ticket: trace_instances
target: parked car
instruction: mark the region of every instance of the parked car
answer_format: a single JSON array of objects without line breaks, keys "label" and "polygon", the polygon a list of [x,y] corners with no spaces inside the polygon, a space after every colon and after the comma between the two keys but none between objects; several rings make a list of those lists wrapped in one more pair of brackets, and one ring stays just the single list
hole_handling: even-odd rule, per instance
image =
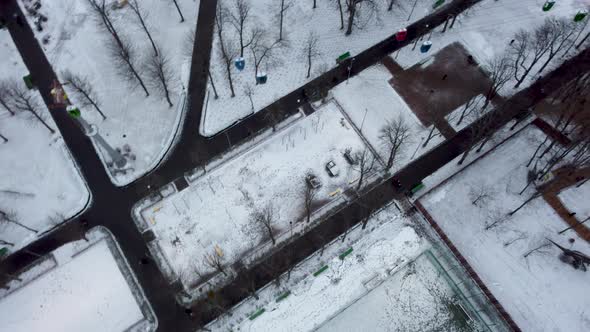
[{"label": "parked car", "polygon": [[316,189],[320,187],[322,185],[320,181],[315,175],[310,173],[306,177],[306,181],[309,187]]},{"label": "parked car", "polygon": [[326,165],[326,169],[328,173],[331,177],[335,177],[339,175],[339,169],[335,163],[331,159]]}]

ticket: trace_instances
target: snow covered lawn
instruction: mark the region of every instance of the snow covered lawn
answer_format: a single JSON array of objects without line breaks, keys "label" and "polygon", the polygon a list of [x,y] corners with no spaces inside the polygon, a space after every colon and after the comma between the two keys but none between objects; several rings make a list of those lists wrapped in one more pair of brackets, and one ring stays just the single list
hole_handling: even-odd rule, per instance
[{"label": "snow covered lawn", "polygon": [[[387,11],[386,1],[377,1],[379,17],[368,16],[369,10],[361,4],[358,11],[357,25],[350,36],[345,36],[345,30],[340,30],[340,16],[336,3],[328,0],[319,0],[314,10],[311,1],[293,1],[293,5],[285,12],[283,37],[286,46],[274,49],[268,61],[263,61],[259,70],[268,74],[268,84],[255,85],[254,59],[249,48],[243,52],[246,63],[245,69],[240,73],[232,64],[232,73],[236,96],[232,98],[223,62],[220,56],[220,43],[216,35],[211,54],[211,74],[219,95],[219,99],[214,99],[211,85],[209,85],[209,103],[204,106],[207,111],[207,115],[200,128],[201,135],[211,136],[250,114],[267,106],[279,98],[336,66],[336,58],[347,51],[353,56],[381,41],[405,26],[432,12],[432,2],[419,1],[414,11],[411,22],[406,20],[413,4],[406,1],[397,2],[392,11]],[[280,9],[280,1],[272,0],[247,1],[252,5],[249,24],[265,31],[265,38],[270,45],[279,37],[277,13]],[[319,54],[313,60],[310,78],[306,78],[307,64],[305,50],[310,32],[317,36],[317,50]],[[225,34],[224,38],[228,44],[238,42],[238,34],[228,21],[224,28]],[[236,12],[233,0],[219,0],[232,12]],[[254,105],[253,111],[247,93],[250,88],[253,92],[252,97]],[[344,20],[346,25],[347,16],[345,7]],[[239,48],[235,55],[239,56]]]},{"label": "snow covered lawn", "polygon": [[[356,76],[350,79],[348,83],[342,83],[334,88],[331,92],[355,125],[361,131],[368,141],[379,153],[382,159],[386,161],[389,156],[389,152],[380,138],[380,131],[387,122],[401,117],[410,129],[410,135],[406,144],[402,146],[402,152],[394,163],[393,170],[400,169],[412,159],[421,155],[442,141],[443,137],[439,135],[432,138],[425,148],[421,147],[429,134],[431,128],[424,127],[409,107],[389,83],[391,75],[385,67],[379,64],[365,70]],[[435,135],[439,132],[435,128]]]},{"label": "snow covered lawn", "polygon": [[[276,237],[289,230],[289,225],[298,223],[305,216],[303,192],[306,187],[305,177],[308,172],[314,173],[322,184],[313,200],[315,209],[337,198],[341,192],[354,185],[359,173],[348,166],[342,154],[346,148],[351,148],[353,152],[365,149],[363,142],[335,105],[330,102],[311,115],[304,118],[222,165],[193,182],[188,188],[144,210],[142,214],[143,221],[156,235],[159,245],[172,267],[187,287],[193,287],[198,280],[198,275],[216,272],[205,263],[204,255],[222,252],[224,264],[228,265],[246,256],[262,243],[269,241],[266,231],[260,229],[250,215],[271,205],[274,211],[273,232]],[[335,177],[328,176],[325,164],[334,160],[341,173]]]},{"label": "snow covered lawn", "polygon": [[[38,232],[31,231],[12,222],[7,222],[3,219],[0,223],[0,240],[14,244],[6,246],[10,251],[14,251],[34,240],[37,235],[74,215],[84,208],[89,198],[89,193],[59,133],[52,134],[29,113],[19,113],[13,116],[0,105],[0,132],[9,142],[0,141],[0,210],[8,214],[9,219],[20,223]],[[28,72],[14,44],[8,31],[0,29],[0,70],[3,74],[3,79],[16,81],[24,87],[22,79]],[[40,96],[35,89],[27,92],[37,104],[40,115],[45,118],[49,126],[55,130],[56,126],[50,116]]]},{"label": "snow covered lawn", "polygon": [[0,297],[0,311],[3,315],[0,331],[13,332],[50,331],[75,332],[84,331],[88,332],[119,331],[152,331],[156,328],[145,324],[145,318],[132,291],[115,258],[121,253],[113,253],[105,238],[98,240],[88,247],[82,249],[77,246],[85,245],[84,241],[66,245],[58,249],[52,254],[58,265],[46,271],[40,270],[39,275],[20,286],[4,297]]},{"label": "snow covered lawn", "polygon": [[558,197],[567,209],[571,212],[576,212],[576,218],[580,221],[582,221],[590,216],[590,182],[585,182],[582,186],[578,187],[574,186],[566,189],[559,193]]},{"label": "snow covered lawn", "polygon": [[[108,46],[112,38],[92,12],[89,0],[42,0],[40,12],[49,18],[42,32],[35,32],[40,43],[44,37],[49,36],[49,42],[42,47],[60,80],[64,84],[64,71],[87,78],[95,93],[101,109],[106,117],[105,121],[92,106],[81,108],[83,118],[97,126],[107,142],[117,149],[129,145],[136,159],[130,162],[126,174],[118,173],[112,176],[113,182],[118,185],[128,184],[156,166],[172,142],[183,115],[184,91],[187,84],[192,48],[188,37],[195,29],[199,0],[177,0],[186,20],[179,24],[180,19],[172,1],[148,0],[137,1],[146,14],[145,20],[161,55],[167,58],[171,73],[170,90],[173,107],[169,107],[165,99],[150,85],[157,82],[147,77],[145,68],[147,60],[154,52],[145,32],[136,25],[137,18],[128,5],[121,9],[111,10],[111,16],[115,27],[120,35],[131,41],[135,64],[150,93],[148,98],[136,80],[126,82],[119,73]],[[81,101],[66,84],[65,88],[71,101],[80,107]],[[30,24],[34,26],[32,17],[27,15]],[[27,0],[20,0],[21,4],[31,3]],[[107,1],[109,9],[111,1]]]},{"label": "snow covered lawn", "polygon": [[[590,315],[586,310],[590,304],[590,300],[583,290],[590,286],[587,272],[577,270],[559,260],[560,251],[546,240],[551,239],[564,247],[590,254],[590,245],[571,232],[564,236],[556,233],[567,226],[542,198],[536,198],[509,218],[508,213],[523,203],[532,193],[531,187],[520,197],[519,193],[526,183],[527,170],[525,164],[533,153],[536,144],[544,135],[537,129],[531,126],[473,164],[430,193],[421,198],[421,202],[465,257],[481,278],[523,331],[586,331],[590,329]],[[476,204],[472,203],[481,193],[487,193]],[[486,227],[499,220],[504,220],[487,230]],[[532,252],[525,259],[524,255],[536,248],[541,248]],[[573,244],[567,243],[570,238],[574,240]]]}]

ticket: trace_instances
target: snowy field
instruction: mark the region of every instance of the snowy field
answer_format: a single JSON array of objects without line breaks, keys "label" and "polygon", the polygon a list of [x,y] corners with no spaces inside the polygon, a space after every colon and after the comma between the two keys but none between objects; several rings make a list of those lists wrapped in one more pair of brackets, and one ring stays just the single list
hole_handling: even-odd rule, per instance
[{"label": "snowy field", "polygon": [[571,212],[576,212],[576,217],[580,222],[590,217],[590,204],[588,203],[590,200],[590,182],[585,182],[582,186],[578,187],[574,186],[566,189],[559,193],[558,197],[567,209]]},{"label": "snowy field", "polygon": [[[590,285],[587,272],[577,270],[559,260],[560,251],[546,240],[550,239],[567,248],[589,253],[590,246],[571,232],[565,237],[556,233],[567,226],[542,198],[536,198],[510,217],[506,214],[520,205],[533,193],[530,187],[522,196],[518,194],[525,185],[527,170],[525,165],[543,135],[537,128],[529,127],[482,159],[477,161],[437,189],[421,198],[422,203],[480,276],[484,282],[523,331],[587,331],[590,327],[590,315],[586,310],[590,300],[581,289],[587,289]],[[480,193],[487,193],[484,197],[473,203]],[[536,248],[527,258],[523,256]],[[573,244],[567,242],[569,238],[574,240]]]},{"label": "snowy field", "polygon": [[[146,14],[144,19],[161,56],[168,59],[168,68],[171,72],[169,85],[172,108],[153,86],[158,82],[147,75],[146,64],[154,51],[144,31],[136,24],[137,18],[128,5],[121,9],[110,10],[110,16],[116,29],[123,39],[131,41],[133,60],[140,76],[146,83],[150,96],[146,95],[135,79],[127,82],[119,74],[116,62],[110,54],[108,44],[112,38],[92,12],[89,0],[42,0],[40,12],[49,18],[42,32],[36,32],[39,43],[49,35],[49,42],[43,46],[45,53],[62,83],[64,83],[64,71],[87,78],[95,94],[101,109],[107,118],[103,120],[97,111],[91,106],[81,108],[83,118],[96,125],[107,142],[117,149],[128,145],[136,159],[130,162],[125,173],[111,174],[113,182],[118,185],[128,184],[156,166],[172,142],[183,115],[184,91],[187,85],[192,47],[189,36],[195,29],[199,0],[177,0],[186,20],[181,23],[173,1],[147,0],[138,1],[140,7]],[[82,101],[66,84],[65,89],[74,104],[81,106]],[[28,15],[29,23],[33,26],[33,19]],[[26,4],[30,0],[19,0]],[[107,1],[109,9],[112,1]]]},{"label": "snowy field", "polygon": [[[459,303],[442,273],[433,265],[435,261],[430,242],[414,229],[413,221],[402,217],[394,204],[390,204],[372,217],[366,229],[358,226],[350,230],[344,239],[337,239],[296,266],[289,274],[285,273],[278,284],[273,282],[258,290],[256,298],[250,297],[232,309],[231,315],[223,315],[206,327],[212,330],[269,331],[417,331],[434,330],[438,327],[446,331],[454,331],[451,321],[450,305]],[[341,259],[340,255],[352,249],[350,253]],[[262,314],[252,319],[253,315],[263,310]],[[314,276],[324,266],[324,271]]]},{"label": "snowy field", "polygon": [[[213,99],[213,87],[209,84],[209,102],[205,107],[208,113],[200,128],[201,135],[211,136],[250,114],[267,106],[279,98],[336,66],[335,58],[348,51],[353,56],[381,41],[412,22],[432,12],[432,2],[419,1],[414,11],[411,22],[406,20],[413,4],[408,1],[398,1],[391,12],[387,10],[385,1],[377,1],[379,16],[370,15],[366,7],[359,5],[357,24],[349,37],[344,35],[345,30],[340,30],[340,15],[335,1],[317,0],[317,9],[313,9],[311,1],[292,1],[293,5],[285,12],[283,34],[284,46],[274,48],[269,57],[261,62],[259,71],[268,74],[268,83],[256,86],[254,58],[250,49],[243,51],[246,64],[244,71],[240,72],[231,64],[235,95],[232,99],[223,61],[220,55],[220,44],[216,34],[211,55],[211,74],[219,95],[219,99]],[[277,14],[280,10],[280,1],[272,0],[247,1],[252,5],[247,31],[253,26],[264,30],[264,40],[269,45],[279,38]],[[310,32],[317,36],[316,56],[313,57],[311,75],[307,78],[307,60],[305,51]],[[237,43],[239,34],[228,22],[224,28],[224,38],[230,44]],[[235,12],[234,1],[228,0],[220,0],[230,11]],[[247,93],[248,89],[252,91],[253,108],[252,109]],[[233,54],[232,58],[239,56],[239,50]],[[346,7],[344,22],[346,26],[347,18]],[[236,47],[229,47],[230,51]]]},{"label": "snowy field", "polygon": [[[313,200],[314,209],[338,197],[339,193],[355,185],[359,173],[348,166],[343,156],[344,149],[351,148],[353,152],[365,149],[363,142],[335,105],[330,103],[311,115],[304,118],[196,180],[186,189],[142,211],[142,218],[156,235],[159,244],[170,264],[186,286],[191,287],[199,280],[198,276],[215,272],[205,261],[204,255],[222,252],[224,264],[228,265],[247,256],[260,244],[269,241],[268,233],[252,220],[252,214],[267,207],[272,207],[274,214],[272,226],[275,237],[289,230],[290,224],[294,225],[304,218],[304,190],[306,186],[305,177],[308,172],[315,174],[322,184]],[[330,178],[324,166],[332,159],[340,169],[340,175]]]},{"label": "snowy field", "polygon": [[335,87],[331,92],[355,125],[361,131],[368,141],[379,153],[382,159],[386,161],[389,156],[389,149],[383,144],[384,142],[380,137],[383,126],[389,121],[402,118],[409,129],[409,138],[402,148],[399,155],[394,162],[393,170],[400,169],[411,160],[426,152],[444,139],[435,128],[434,137],[429,141],[426,147],[422,147],[432,127],[424,127],[409,107],[388,82],[392,76],[386,68],[379,64],[369,68],[345,82]]},{"label": "snowy field", "polygon": [[[581,9],[587,9],[590,5],[590,0],[565,0],[557,1],[553,9],[547,12],[541,11],[545,0],[521,0],[517,1],[503,0],[485,0],[470,9],[464,14],[458,17],[454,27],[442,34],[442,28],[437,28],[430,39],[433,43],[432,47],[428,53],[421,53],[419,45],[412,51],[413,44],[392,55],[401,67],[408,68],[419,62],[423,61],[443,48],[455,42],[461,42],[478,62],[482,65],[505,52],[515,33],[520,29],[531,31],[538,26],[542,25],[545,19],[549,17],[563,17],[573,20],[574,15]],[[516,81],[512,80],[505,85],[500,94],[504,96],[509,96],[515,92],[513,88]],[[526,87],[532,80],[537,78],[538,65],[520,87]],[[559,55],[545,71],[547,72],[561,61]],[[545,58],[538,62],[543,63]],[[584,25],[584,21],[579,24]],[[572,54],[575,49],[571,49]]]},{"label": "snowy field", "polygon": [[[86,204],[89,198],[89,193],[59,133],[52,134],[28,112],[19,112],[13,116],[0,105],[0,134],[9,141],[0,140],[0,211],[7,213],[8,219],[22,224],[33,229],[29,230],[3,217],[0,221],[0,240],[13,244],[6,247],[12,252],[31,242],[41,233],[79,212]],[[25,89],[22,79],[28,72],[12,40],[8,30],[0,30],[0,70],[3,74],[2,81],[15,81]],[[49,126],[55,130],[56,126],[50,116],[40,96],[35,89],[27,92],[37,104],[40,115],[45,118]]]},{"label": "snowy field", "polygon": [[[45,262],[29,271],[39,273],[33,278],[27,277],[26,282],[18,286],[4,297],[0,297],[0,310],[3,315],[0,331],[13,332],[50,331],[75,332],[84,331],[88,332],[119,331],[152,331],[156,328],[147,324],[135,297],[122,273],[105,238],[99,239],[84,250],[78,247],[87,244],[83,241],[65,245],[52,253],[53,259]],[[51,269],[42,268],[47,263],[57,262]]]}]

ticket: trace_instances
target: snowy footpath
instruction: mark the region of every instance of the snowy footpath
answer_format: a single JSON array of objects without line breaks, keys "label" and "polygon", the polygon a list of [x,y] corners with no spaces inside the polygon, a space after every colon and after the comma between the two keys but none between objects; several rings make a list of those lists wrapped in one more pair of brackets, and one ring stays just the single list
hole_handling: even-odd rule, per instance
[{"label": "snowy footpath", "polygon": [[17,279],[8,284],[9,290],[0,290],[0,310],[3,316],[0,331],[11,332],[51,331],[70,332],[84,331],[89,332],[146,332],[155,330],[157,323],[152,311],[120,251],[116,243],[108,231],[101,229],[93,229],[87,235],[89,242],[83,240],[67,244],[57,249],[48,256],[41,258],[40,262],[19,275]]},{"label": "snowy footpath", "polygon": [[[14,105],[14,100],[3,95],[3,99],[16,115],[12,114],[0,104],[0,133],[7,141],[0,139],[0,210],[2,214],[0,220],[0,247],[6,247],[9,252],[15,251],[33,241],[42,233],[80,212],[86,205],[90,198],[86,185],[62,139],[59,132],[52,133],[37,120],[30,112],[17,109]],[[53,130],[57,129],[37,90],[27,90],[23,78],[28,72],[7,30],[3,29],[0,34],[0,70],[3,74],[0,84],[7,84],[24,92],[24,97],[29,99],[39,114]],[[0,87],[0,94],[7,91]]]},{"label": "snowy footpath", "polygon": [[[125,79],[126,65],[117,63],[110,46],[112,38],[102,25],[102,21],[93,11],[89,0],[41,0],[40,13],[48,18],[47,23],[42,23],[43,31],[36,31],[37,38],[72,102],[80,108],[83,118],[97,127],[104,138],[110,145],[123,151],[130,150],[128,166],[123,170],[109,172],[114,183],[121,186],[128,184],[156,166],[172,144],[183,117],[193,43],[199,4],[199,0],[177,0],[185,21],[180,23],[180,17],[172,1],[148,0],[137,1],[140,11],[144,14],[143,19],[165,64],[163,73],[168,76],[168,86],[172,107],[158,89],[158,79],[148,74],[154,51],[146,34],[139,25],[139,20],[128,4],[118,9],[107,0],[109,16],[121,39],[129,45],[131,60],[150,93],[148,98],[135,78]],[[95,100],[106,119],[67,83],[67,72],[87,81]],[[106,164],[111,162],[110,156],[99,150],[102,161]],[[20,0],[23,9],[31,4],[31,0]],[[35,17],[27,15],[30,24],[34,27]]]},{"label": "snowy footpath", "polygon": [[[361,151],[366,148],[363,142],[346,118],[332,102],[322,107],[316,112],[293,123],[238,155],[194,179],[188,188],[169,196],[149,207],[141,207],[141,228],[151,230],[155,235],[159,247],[163,252],[166,259],[186,287],[193,287],[205,275],[216,272],[216,268],[207,262],[206,255],[222,256],[222,264],[229,266],[239,260],[246,264],[252,255],[258,257],[272,248],[269,230],[255,220],[254,215],[265,210],[273,210],[270,226],[275,239],[291,236],[303,226],[306,214],[304,200],[307,174],[314,174],[321,186],[313,192],[312,205],[315,211],[341,198],[346,190],[356,186],[360,174],[348,164],[343,156],[344,150]],[[325,166],[330,160],[334,162],[339,172],[338,176],[330,176]]]},{"label": "snowy footpath", "polygon": [[[522,195],[518,194],[526,184],[527,174],[526,164],[544,134],[531,125],[516,136],[502,144],[488,155],[468,167],[420,199],[425,207],[523,331],[588,331],[590,327],[590,315],[587,311],[590,301],[584,290],[590,286],[588,274],[560,261],[560,250],[547,241],[550,239],[567,248],[589,254],[590,245],[571,231],[561,236],[557,233],[567,226],[545,201],[540,197],[533,200],[511,216],[507,213],[519,206],[533,194],[533,188],[528,188]],[[583,205],[588,196],[567,196],[567,200],[576,199],[566,204]]]}]

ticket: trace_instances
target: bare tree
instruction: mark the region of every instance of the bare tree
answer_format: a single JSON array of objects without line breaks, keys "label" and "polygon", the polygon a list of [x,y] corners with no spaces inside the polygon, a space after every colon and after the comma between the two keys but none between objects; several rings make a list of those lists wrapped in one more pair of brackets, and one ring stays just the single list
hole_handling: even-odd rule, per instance
[{"label": "bare tree", "polygon": [[369,17],[376,13],[378,9],[379,4],[377,0],[344,0],[345,2],[348,14],[348,18],[347,29],[345,33],[347,36],[351,34],[354,24],[355,17],[358,13],[358,11],[362,3],[363,10],[366,10]]},{"label": "bare tree", "polygon": [[216,251],[212,251],[214,252],[210,254],[206,254],[204,257],[204,261],[206,265],[220,273],[221,273],[225,276],[228,276],[222,255],[218,252]]},{"label": "bare tree", "polygon": [[554,18],[548,18],[546,21],[550,28],[548,39],[548,52],[546,60],[537,73],[541,73],[557,55],[557,54],[561,52],[566,45],[574,43],[572,38],[576,31],[576,23],[562,18],[558,19]]},{"label": "bare tree", "polygon": [[92,106],[101,116],[105,121],[106,117],[100,108],[99,102],[95,92],[93,89],[91,84],[87,77],[83,76],[76,75],[66,69],[61,76],[64,81],[64,85],[69,85],[72,89],[77,98],[78,102],[81,107],[88,107]]},{"label": "bare tree", "polygon": [[12,102],[13,109],[19,112],[27,112],[31,114],[50,131],[51,135],[56,131],[47,124],[39,110],[40,106],[37,97],[34,93],[30,91],[23,85],[15,81],[11,87],[10,94]]},{"label": "bare tree", "polygon": [[466,128],[470,133],[471,138],[466,142],[466,146],[462,156],[458,163],[459,166],[464,162],[471,151],[475,145],[479,142],[481,142],[481,144],[477,150],[478,153],[483,149],[484,145],[490,140],[493,135],[492,126],[494,118],[490,116],[485,114],[485,109],[481,108],[477,108],[471,113],[474,119],[473,124]]},{"label": "bare tree", "polygon": [[142,88],[147,96],[149,96],[149,92],[135,65],[136,58],[135,49],[131,43],[126,38],[122,38],[117,42],[113,41],[107,45],[108,48],[114,60],[115,66],[118,72],[125,80],[130,81],[136,80]]},{"label": "bare tree", "polygon": [[8,141],[8,140],[5,136],[0,133],[0,137],[3,141],[3,143],[7,143]]},{"label": "bare tree", "polygon": [[14,246],[14,243],[13,243],[0,239],[0,245],[5,245]]},{"label": "bare tree", "polygon": [[259,69],[262,63],[267,62],[273,57],[273,51],[281,46],[282,44],[280,40],[277,40],[271,43],[267,40],[262,33],[258,38],[255,39],[250,47],[254,59],[255,71],[255,77],[258,77]]},{"label": "bare tree", "polygon": [[495,211],[486,217],[485,227],[484,228],[486,231],[496,227],[502,224],[507,221],[508,221],[509,217],[510,216],[506,214],[498,211]]},{"label": "bare tree", "polygon": [[319,40],[318,35],[311,31],[308,36],[305,46],[303,54],[307,60],[307,73],[306,78],[309,78],[311,74],[312,60],[313,60],[321,55],[319,48],[319,44],[318,46]]},{"label": "bare tree", "polygon": [[10,97],[11,97],[10,93],[11,87],[14,83],[11,81],[7,81],[9,80],[2,79],[0,82],[0,105],[4,108],[9,112],[11,116],[15,116],[15,112],[9,104]]},{"label": "bare tree", "polygon": [[359,177],[358,182],[356,187],[356,191],[359,191],[363,183],[363,181],[367,174],[371,172],[375,165],[375,159],[369,149],[365,149],[361,151],[356,151],[353,155],[353,159],[357,162],[356,165],[351,165],[351,167],[359,173]]},{"label": "bare tree", "polygon": [[174,80],[174,75],[168,58],[165,53],[160,51],[159,56],[155,54],[150,56],[146,64],[146,73],[152,88],[156,89],[166,100],[170,108],[173,106],[170,96],[171,91],[170,90]]},{"label": "bare tree", "polygon": [[246,84],[244,88],[244,92],[249,99],[251,106],[251,110],[254,111],[253,95],[254,91],[252,85],[248,84]]},{"label": "bare tree", "polygon": [[483,204],[493,196],[493,188],[489,186],[480,183],[473,187],[472,187],[469,193],[469,196],[472,204],[476,206],[480,206],[477,204]]},{"label": "bare tree", "polygon": [[274,232],[274,226],[276,219],[275,209],[271,202],[261,209],[253,212],[251,216],[252,219],[258,229],[263,235],[268,236],[271,240],[273,245],[276,244],[276,240]]},{"label": "bare tree", "polygon": [[307,184],[307,181],[304,181],[304,185],[302,188],[303,204],[305,213],[306,221],[308,224],[310,222],[313,211],[313,206],[317,193],[317,189],[312,187],[311,185]]},{"label": "bare tree", "polygon": [[229,14],[231,23],[237,31],[239,37],[240,51],[240,57],[244,57],[244,51],[252,42],[256,37],[260,30],[258,29],[252,31],[250,38],[245,41],[245,36],[250,15],[251,8],[249,3],[245,0],[235,0],[235,12],[231,11]]},{"label": "bare tree", "polygon": [[184,17],[180,8],[177,2],[177,0],[172,0],[172,1],[174,4],[180,17],[180,21],[181,23],[185,21]]},{"label": "bare tree", "polygon": [[188,31],[184,38],[183,43],[182,54],[185,58],[189,58],[189,60],[192,56],[195,45],[196,33],[196,29],[193,28]]},{"label": "bare tree", "polygon": [[388,120],[386,124],[381,128],[379,137],[384,145],[388,150],[389,154],[386,166],[386,169],[390,169],[399,153],[402,152],[403,148],[407,142],[407,141],[410,136],[410,129],[402,117],[398,117],[392,120]]},{"label": "bare tree", "polygon": [[475,109],[479,107],[480,106],[478,106],[480,98],[480,94],[469,99],[465,104],[457,122],[456,125],[460,125],[461,123],[465,118],[467,116]]},{"label": "bare tree", "polygon": [[332,1],[336,6],[339,11],[340,23],[340,30],[343,30],[344,28],[344,15],[343,11],[342,0],[332,0]]},{"label": "bare tree", "polygon": [[207,71],[209,79],[209,81],[211,84],[212,88],[214,92],[214,98],[216,99],[220,98],[219,97],[214,81],[210,71],[210,68],[208,68]]},{"label": "bare tree", "polygon": [[[107,5],[106,0],[87,0],[91,6],[92,12],[95,16],[101,23],[101,26],[107,30],[119,45],[123,43],[119,34],[112,22],[110,17],[110,13],[111,7]],[[121,48],[124,46],[120,46]]]},{"label": "bare tree", "polygon": [[491,101],[511,78],[512,74],[513,67],[510,66],[509,59],[505,55],[501,55],[495,57],[487,63],[484,69],[489,73],[489,78],[491,83],[485,95],[485,99],[482,108],[486,108]]},{"label": "bare tree", "polygon": [[134,13],[137,19],[137,21],[142,30],[144,31],[148,38],[151,44],[153,49],[156,56],[158,55],[158,50],[150,33],[145,22],[145,20],[147,16],[148,15],[142,11],[144,10],[141,9],[137,0],[130,0],[128,3],[130,8]]},{"label": "bare tree", "polygon": [[[516,33],[514,47],[512,47],[512,55],[515,62],[513,66],[514,68],[514,76],[517,82],[513,88],[518,88],[523,82],[533,68],[549,50],[552,31],[552,27],[548,20],[543,25],[537,28],[532,35],[528,32],[522,30]],[[528,59],[529,61],[528,65],[524,65]]]},{"label": "bare tree", "polygon": [[219,46],[219,51],[220,57],[225,67],[226,71],[226,75],[231,93],[231,98],[235,97],[235,94],[231,72],[231,68],[233,59],[237,53],[237,48],[233,42],[233,41],[225,39],[225,25],[228,19],[228,14],[227,9],[222,6],[220,1],[217,5],[215,21],[218,36]]},{"label": "bare tree", "polygon": [[291,0],[280,0],[280,4],[278,12],[279,30],[279,36],[278,40],[281,41],[283,38],[283,27],[284,17],[287,10],[293,6],[293,1]]},{"label": "bare tree", "polygon": [[36,229],[30,227],[23,224],[17,220],[16,213],[12,212],[7,212],[3,210],[0,210],[0,223],[10,223],[16,225],[29,231],[35,233],[36,233],[40,232]]}]

